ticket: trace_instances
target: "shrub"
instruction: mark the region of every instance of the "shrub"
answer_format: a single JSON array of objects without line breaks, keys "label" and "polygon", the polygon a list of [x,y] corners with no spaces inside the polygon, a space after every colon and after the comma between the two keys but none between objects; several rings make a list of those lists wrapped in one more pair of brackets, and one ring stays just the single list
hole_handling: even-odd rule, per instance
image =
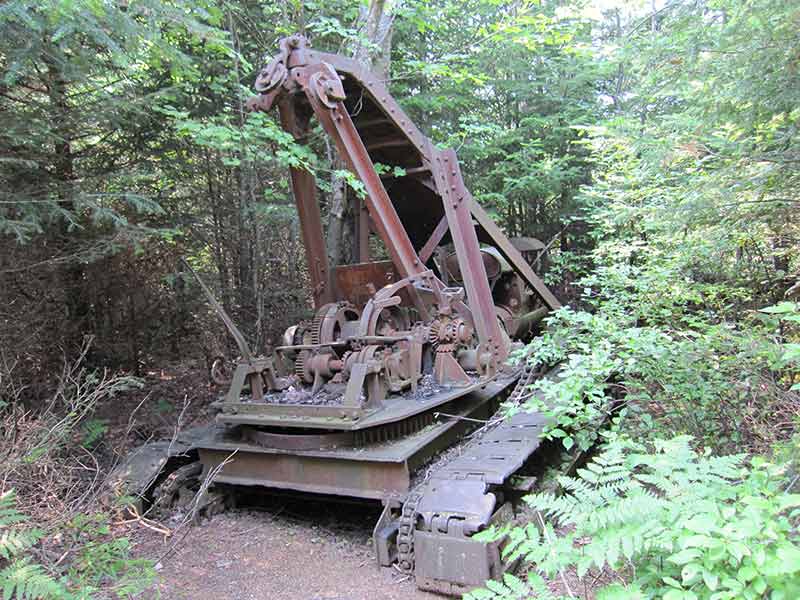
[{"label": "shrub", "polygon": [[[529,359],[538,364],[559,364],[559,377],[538,380],[523,404],[508,409],[541,412],[553,418],[544,435],[550,438],[561,438],[567,450],[574,444],[586,451],[596,441],[598,426],[613,408],[622,416],[631,415],[637,418],[622,420],[623,425],[633,437],[642,435],[667,437],[682,434],[691,435],[704,445],[725,452],[745,446],[756,452],[767,452],[776,441],[790,438],[800,406],[796,393],[788,393],[780,380],[786,364],[781,356],[787,349],[769,338],[762,330],[742,331],[729,324],[704,325],[690,331],[639,325],[613,311],[596,314],[564,308],[550,317],[548,330],[528,347]],[[618,392],[624,392],[624,403],[613,406]],[[776,420],[786,426],[776,426]]]},{"label": "shrub", "polygon": [[[795,531],[800,495],[783,492],[783,470],[757,458],[745,469],[745,455],[719,456],[693,450],[686,435],[667,440],[657,440],[648,446],[614,436],[601,454],[575,477],[560,477],[565,494],[539,493],[526,498],[529,505],[550,521],[508,530],[510,541],[503,551],[507,560],[521,558],[534,569],[526,581],[507,574],[505,581],[467,595],[472,600],[549,597],[541,576],[553,577],[573,567],[581,579],[593,570],[610,569],[624,582],[605,587],[597,596],[606,600],[662,598],[666,600],[721,600],[765,598],[787,600],[800,597],[800,545]],[[480,534],[492,538],[497,532]]]},{"label": "shrub", "polygon": [[[103,423],[92,418],[97,404],[138,383],[136,379],[89,371],[83,364],[88,344],[77,360],[66,365],[53,391],[38,410],[26,409],[19,400],[21,387],[16,384],[9,369],[0,373],[0,448],[4,459],[0,473],[5,488],[0,491],[0,586],[4,599],[46,599],[108,597],[111,593],[122,598],[141,592],[151,584],[155,575],[151,561],[132,559],[128,540],[111,531],[109,514],[96,510],[96,499],[103,480],[103,466],[87,446],[95,446],[105,433]],[[59,561],[50,560],[54,550]],[[39,527],[31,527],[30,519]]]},{"label": "shrub", "polygon": [[69,592],[65,582],[54,578],[39,564],[27,555],[32,546],[37,543],[41,536],[41,531],[27,526],[27,518],[16,509],[16,494],[11,490],[0,495],[0,555],[4,564],[0,574],[0,586],[5,600],[16,596],[19,600],[45,598],[54,600],[71,599],[77,597]]}]

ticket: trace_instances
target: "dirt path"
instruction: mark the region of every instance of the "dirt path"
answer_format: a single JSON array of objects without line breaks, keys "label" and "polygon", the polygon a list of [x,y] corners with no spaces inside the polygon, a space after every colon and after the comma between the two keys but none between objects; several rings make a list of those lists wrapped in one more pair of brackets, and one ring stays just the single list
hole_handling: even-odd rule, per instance
[{"label": "dirt path", "polygon": [[[372,529],[380,514],[379,504],[357,505],[263,494],[246,501],[253,508],[229,511],[197,526],[182,530],[175,537],[177,544],[150,530],[136,527],[126,532],[134,544],[136,556],[160,561],[158,585],[141,599],[188,600],[415,600],[444,598],[418,591],[412,580],[393,569],[382,569],[377,566],[371,542]],[[173,365],[147,374],[147,386],[103,407],[99,414],[109,426],[109,440],[117,441],[108,453],[123,456],[133,448],[152,439],[170,439],[179,423],[184,428],[209,422],[214,416],[208,405],[224,390],[207,384],[205,372],[196,365]],[[173,529],[178,523],[166,522]],[[173,545],[175,550],[164,557]]]},{"label": "dirt path", "polygon": [[[156,589],[142,598],[160,597],[166,600],[196,600],[208,598],[235,600],[427,600],[443,598],[417,590],[412,580],[393,569],[377,567],[370,537],[372,526],[378,516],[372,508],[344,506],[332,507],[314,503],[303,505],[303,500],[294,499],[269,509],[273,512],[245,510],[230,511],[198,526],[190,528],[173,553],[161,561],[159,571],[161,580]],[[139,538],[137,555],[157,558],[169,549],[170,543],[154,533]],[[335,509],[345,516],[337,521]]]}]

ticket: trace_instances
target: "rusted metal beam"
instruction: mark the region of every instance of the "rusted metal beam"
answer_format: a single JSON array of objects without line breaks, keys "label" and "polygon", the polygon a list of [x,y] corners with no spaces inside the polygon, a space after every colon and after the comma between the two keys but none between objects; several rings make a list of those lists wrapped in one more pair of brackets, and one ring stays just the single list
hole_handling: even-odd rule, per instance
[{"label": "rusted metal beam", "polygon": [[311,65],[322,63],[328,63],[339,73],[345,74],[359,82],[362,88],[371,98],[380,111],[386,115],[388,122],[402,131],[403,135],[408,139],[421,156],[430,156],[431,145],[428,139],[417,127],[392,96],[382,81],[373,75],[370,71],[351,59],[340,55],[326,53],[308,49],[304,52],[302,57],[295,57],[295,53],[289,56],[288,63],[289,68],[296,66]]},{"label": "rusted metal beam", "polygon": [[[334,294],[324,238],[319,205],[316,198],[316,182],[313,174],[303,169],[292,167],[290,173],[292,190],[298,212],[307,264],[312,286],[312,292],[315,308],[334,301]],[[297,140],[302,140],[307,132],[307,124],[297,118],[294,96],[282,96],[279,102],[279,111],[281,123],[285,130],[292,133]]]},{"label": "rusted metal beam", "polygon": [[448,224],[446,216],[443,216],[427,241],[420,251],[419,254],[420,259],[424,264],[428,261],[448,230]]},{"label": "rusted metal beam", "polygon": [[521,254],[511,243],[502,231],[485,211],[474,199],[470,197],[470,210],[478,225],[483,228],[499,251],[517,273],[536,293],[544,303],[552,310],[556,310],[562,306],[560,302],[552,293],[533,270]]},{"label": "rusted metal beam", "polygon": [[392,148],[412,146],[411,142],[406,139],[398,138],[393,139],[387,139],[374,141],[366,145],[367,152],[388,148]]},{"label": "rusted metal beam", "polygon": [[382,118],[374,118],[370,119],[358,118],[354,120],[354,122],[359,130],[368,128],[373,127],[379,125],[385,125],[394,126],[393,122],[384,117]]},{"label": "rusted metal beam", "polygon": [[365,199],[371,218],[402,278],[420,274],[426,270],[420,260],[371,160],[362,140],[351,118],[342,102],[336,102],[331,110],[323,105],[317,97],[316,91],[309,87],[307,78],[318,71],[311,67],[305,73],[303,88],[317,118],[335,143],[340,155],[365,186],[366,194]]},{"label": "rusted metal beam", "polygon": [[481,345],[481,353],[490,352],[493,358],[493,367],[497,368],[507,359],[509,351],[507,338],[503,336],[494,306],[492,295],[470,209],[472,199],[463,182],[455,152],[451,148],[439,152],[436,158],[434,171],[457,255],[462,278],[477,335]]}]

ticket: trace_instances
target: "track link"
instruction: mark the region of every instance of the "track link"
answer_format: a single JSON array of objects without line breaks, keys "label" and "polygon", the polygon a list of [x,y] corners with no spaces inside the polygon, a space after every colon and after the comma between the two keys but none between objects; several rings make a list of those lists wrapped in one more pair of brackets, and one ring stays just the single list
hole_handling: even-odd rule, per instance
[{"label": "track link", "polygon": [[[412,490],[402,507],[397,538],[398,566],[401,571],[414,572],[419,587],[445,593],[460,593],[481,584],[485,579],[494,578],[502,571],[498,547],[474,541],[472,535],[494,523],[498,515],[514,514],[510,506],[501,507],[502,494],[497,494],[539,446],[546,419],[542,414],[520,412],[504,419],[493,420],[489,425],[474,433],[461,450],[449,460],[435,467],[421,484]],[[530,386],[541,374],[540,370],[526,361],[519,379],[507,400],[518,403],[531,393]],[[461,564],[447,557],[460,555]]]}]

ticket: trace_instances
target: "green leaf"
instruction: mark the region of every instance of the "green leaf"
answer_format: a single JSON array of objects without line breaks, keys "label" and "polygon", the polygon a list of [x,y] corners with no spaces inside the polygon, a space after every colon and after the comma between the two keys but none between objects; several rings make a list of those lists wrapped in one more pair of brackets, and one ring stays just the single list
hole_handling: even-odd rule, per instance
[{"label": "green leaf", "polygon": [[738,570],[737,574],[737,578],[740,582],[745,583],[749,582],[757,576],[757,572],[752,566],[748,565],[744,565]]},{"label": "green leaf", "polygon": [[800,548],[787,541],[778,546],[776,553],[777,558],[780,562],[783,572],[788,574],[800,571]]},{"label": "green leaf", "polygon": [[706,569],[703,569],[702,574],[703,581],[707,588],[711,591],[715,591],[719,584],[719,579],[718,575]]},{"label": "green leaf", "polygon": [[684,565],[698,558],[702,555],[699,550],[692,548],[687,548],[666,558],[667,560],[677,565]]},{"label": "green leaf", "polygon": [[759,309],[760,312],[771,314],[785,314],[797,312],[800,312],[800,304],[793,302],[783,301],[778,303],[778,304]]}]

